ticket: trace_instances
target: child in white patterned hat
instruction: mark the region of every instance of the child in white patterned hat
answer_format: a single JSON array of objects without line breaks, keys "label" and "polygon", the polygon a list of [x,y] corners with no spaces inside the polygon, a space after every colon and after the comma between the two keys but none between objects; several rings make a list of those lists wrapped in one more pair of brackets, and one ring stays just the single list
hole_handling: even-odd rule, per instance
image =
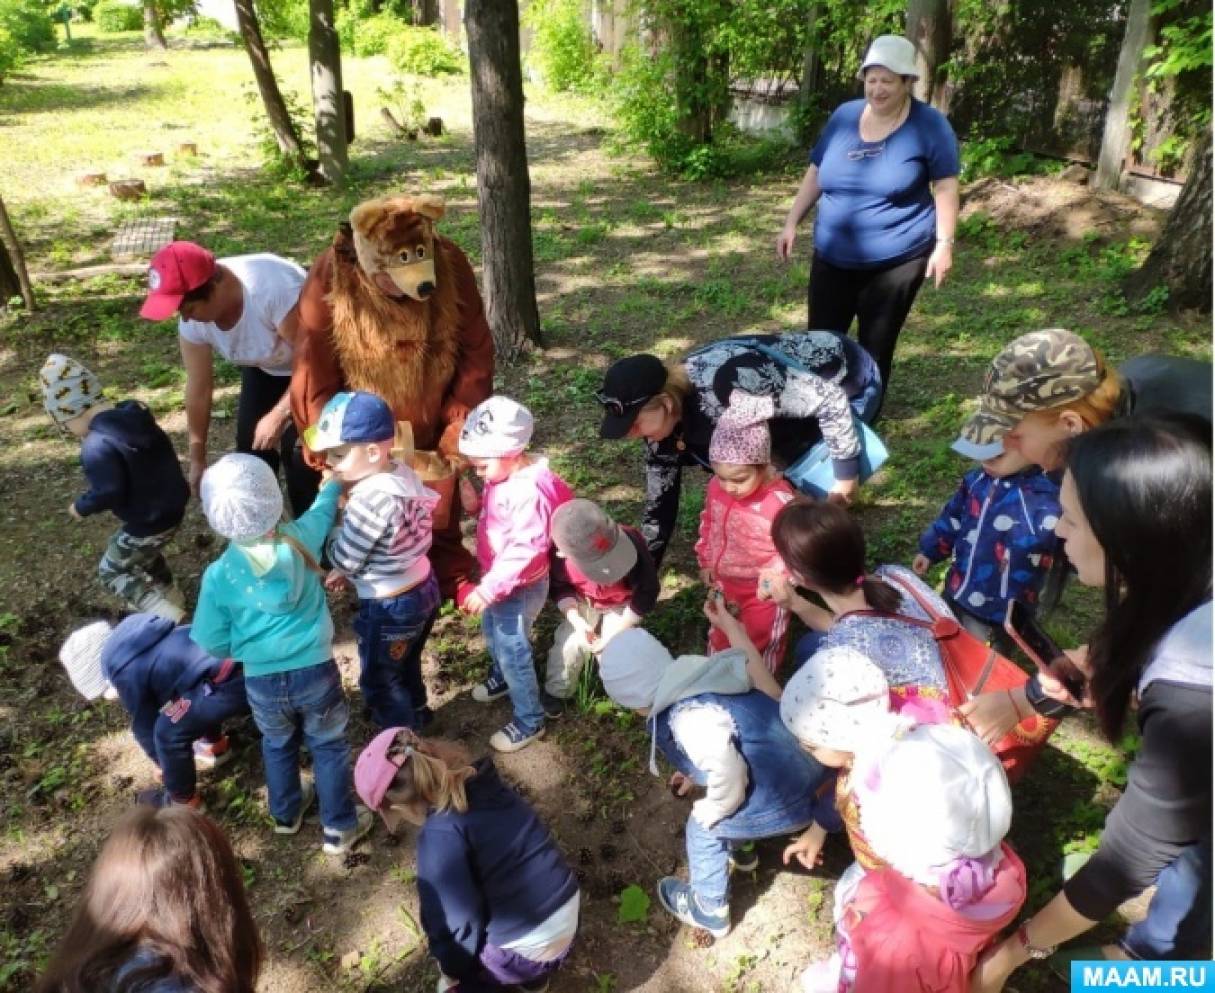
[{"label": "child in white patterned hat", "polygon": [[97,569],[103,586],[133,611],[154,613],[178,623],[183,617],[182,599],[162,552],[182,521],[190,492],[172,444],[145,404],[133,400],[111,403],[105,399],[99,379],[79,362],[62,354],[50,354],[38,374],[45,408],[58,427],[81,441],[81,462],[90,489],[68,505],[68,514],[76,520],[108,510],[123,524],[111,537]]},{"label": "child in white patterned hat", "polygon": [[[729,607],[740,618],[750,640],[760,652],[769,671],[775,673],[784,659],[789,611],[768,598],[759,598],[760,575],[768,569],[784,569],[771,537],[772,522],[778,512],[795,497],[792,487],[771,464],[771,442],[768,422],[775,412],[772,398],[735,390],[712,435],[709,452],[713,477],[708,485],[695,548],[702,582],[721,593]],[[728,637],[714,625],[709,630],[708,653],[728,649]]]}]

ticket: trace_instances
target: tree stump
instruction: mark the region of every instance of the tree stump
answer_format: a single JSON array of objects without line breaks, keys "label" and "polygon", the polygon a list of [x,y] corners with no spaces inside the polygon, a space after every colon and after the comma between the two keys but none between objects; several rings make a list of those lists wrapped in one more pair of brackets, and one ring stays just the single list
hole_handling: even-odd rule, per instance
[{"label": "tree stump", "polygon": [[135,200],[142,199],[147,193],[145,183],[138,179],[115,180],[108,184],[108,189],[111,195],[120,200]]},{"label": "tree stump", "polygon": [[159,152],[144,152],[136,154],[136,159],[139,164],[146,167],[157,167],[165,165],[163,153]]},{"label": "tree stump", "polygon": [[93,187],[106,185],[108,181],[106,173],[101,172],[95,173],[87,173],[78,175],[75,181],[78,186],[83,187]]},{"label": "tree stump", "polygon": [[174,153],[179,157],[193,157],[197,156],[198,152],[197,144],[193,142],[184,142],[178,144]]},{"label": "tree stump", "polygon": [[443,120],[439,117],[430,117],[427,122],[424,129],[426,134],[436,137],[441,136],[443,132]]}]

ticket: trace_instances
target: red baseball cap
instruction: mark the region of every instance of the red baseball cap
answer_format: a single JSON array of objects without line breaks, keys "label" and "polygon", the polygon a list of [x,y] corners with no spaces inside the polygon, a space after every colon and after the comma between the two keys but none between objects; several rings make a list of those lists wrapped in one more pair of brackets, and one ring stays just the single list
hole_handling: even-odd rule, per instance
[{"label": "red baseball cap", "polygon": [[140,312],[140,317],[155,321],[165,320],[177,312],[185,294],[203,285],[213,275],[216,266],[215,255],[196,244],[188,241],[175,241],[159,250],[151,260],[148,276],[148,294]]}]

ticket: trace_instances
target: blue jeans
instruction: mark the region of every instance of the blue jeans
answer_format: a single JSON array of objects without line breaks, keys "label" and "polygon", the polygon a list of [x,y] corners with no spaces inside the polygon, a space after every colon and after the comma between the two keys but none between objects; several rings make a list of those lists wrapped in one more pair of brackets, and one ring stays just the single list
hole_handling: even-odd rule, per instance
[{"label": "blue jeans", "polygon": [[1156,881],[1156,892],[1150,902],[1146,918],[1129,929],[1120,944],[1132,958],[1154,960],[1188,960],[1210,958],[1212,943],[1211,895],[1212,891],[1212,840],[1208,838],[1183,850],[1176,860],[1161,871]]},{"label": "blue jeans", "polygon": [[517,589],[504,599],[487,606],[482,615],[482,629],[493,664],[493,672],[505,679],[513,707],[515,723],[528,734],[538,731],[544,725],[544,715],[530,640],[532,627],[547,598],[549,579],[547,575]]},{"label": "blue jeans", "polygon": [[[192,742],[198,738],[218,736],[223,721],[249,712],[245,681],[238,671],[219,685],[204,681],[185,693],[167,713],[162,712],[157,718],[153,730],[154,745],[165,788],[178,800],[192,797],[196,790],[196,774]],[[184,701],[188,701],[188,707],[175,721],[171,715],[179,712]]]},{"label": "blue jeans", "polygon": [[[685,840],[689,871],[689,883],[699,902],[707,910],[717,910],[728,901],[729,851],[743,844],[741,840],[722,838],[700,824],[695,817],[689,815],[685,829]],[[809,822],[797,825],[790,825],[775,833],[782,835],[799,831],[808,826]]]},{"label": "blue jeans", "polygon": [[357,824],[353,797],[349,746],[345,735],[348,718],[348,708],[335,661],[270,675],[245,677],[248,699],[257,725],[263,736],[262,747],[270,810],[275,819],[289,824],[299,813],[301,798],[299,751],[302,742],[311,752],[323,828],[333,831],[348,830]]},{"label": "blue jeans", "polygon": [[794,671],[802,665],[823,646],[826,639],[826,633],[813,630],[809,630],[797,641],[794,648],[793,663]]},{"label": "blue jeans", "polygon": [[421,672],[421,653],[436,617],[440,600],[437,578],[433,571],[425,580],[404,594],[382,599],[360,599],[358,612],[353,625],[358,641],[361,668],[360,689],[373,722],[381,728],[400,727],[419,728],[418,711],[426,705],[426,691]]}]

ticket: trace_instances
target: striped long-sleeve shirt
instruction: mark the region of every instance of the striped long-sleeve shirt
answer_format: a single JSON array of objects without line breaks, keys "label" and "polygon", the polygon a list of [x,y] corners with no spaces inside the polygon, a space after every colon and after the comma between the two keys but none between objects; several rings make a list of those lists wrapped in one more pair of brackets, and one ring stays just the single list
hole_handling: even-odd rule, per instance
[{"label": "striped long-sleeve shirt", "polygon": [[419,583],[426,578],[432,568],[427,556],[432,540],[432,513],[439,496],[425,487],[410,468],[398,465],[390,472],[377,473],[358,482],[350,491],[340,529],[329,545],[329,557],[334,566],[353,581],[360,599],[378,599]]}]

